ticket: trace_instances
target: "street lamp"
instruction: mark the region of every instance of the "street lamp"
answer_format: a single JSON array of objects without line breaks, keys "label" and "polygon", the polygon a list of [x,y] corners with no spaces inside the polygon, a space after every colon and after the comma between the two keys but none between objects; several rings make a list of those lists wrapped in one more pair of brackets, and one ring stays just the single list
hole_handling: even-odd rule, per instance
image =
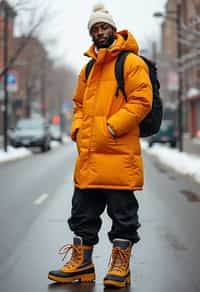
[{"label": "street lamp", "polygon": [[[176,38],[177,58],[177,63],[178,83],[177,98],[178,108],[177,115],[178,121],[177,119],[178,131],[178,143],[179,151],[182,152],[183,150],[183,135],[182,114],[183,110],[182,107],[182,103],[183,83],[183,75],[181,61],[182,52],[182,48],[180,40],[181,26],[181,0],[176,0],[176,11],[168,11],[166,16],[160,12],[156,12],[152,15],[155,17],[165,17],[168,19],[176,22]],[[175,17],[171,16],[171,14],[175,14]]]}]

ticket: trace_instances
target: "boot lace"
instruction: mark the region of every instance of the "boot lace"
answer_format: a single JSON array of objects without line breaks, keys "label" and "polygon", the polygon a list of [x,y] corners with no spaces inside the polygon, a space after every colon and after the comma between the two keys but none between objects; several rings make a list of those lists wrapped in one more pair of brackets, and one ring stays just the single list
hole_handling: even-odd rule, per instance
[{"label": "boot lace", "polygon": [[108,266],[110,266],[109,271],[114,270],[120,272],[126,270],[129,264],[130,251],[129,248],[123,249],[119,247],[114,247],[112,253],[111,257],[110,258]]},{"label": "boot lace", "polygon": [[66,257],[70,250],[72,250],[72,252],[70,260],[67,262],[66,262],[64,266],[73,267],[77,266],[80,263],[81,259],[81,246],[79,246],[71,244],[67,244],[65,245],[59,249],[58,254],[60,255],[64,255],[62,259],[64,261]]}]

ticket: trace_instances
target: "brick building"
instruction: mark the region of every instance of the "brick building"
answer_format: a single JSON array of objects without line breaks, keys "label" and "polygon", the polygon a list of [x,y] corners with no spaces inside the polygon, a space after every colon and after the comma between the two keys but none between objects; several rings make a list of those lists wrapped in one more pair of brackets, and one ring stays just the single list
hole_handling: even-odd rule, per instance
[{"label": "brick building", "polygon": [[[181,59],[181,66],[183,74],[183,94],[182,98],[183,104],[183,125],[184,131],[189,133],[193,137],[200,137],[200,60],[200,37],[200,0],[195,0],[191,1],[185,0],[181,0],[181,29],[179,39],[181,43],[182,54]],[[175,114],[174,118],[176,119],[178,82],[177,65],[177,44],[176,15],[176,1],[172,0],[168,0],[165,7],[165,17],[162,24],[162,30],[160,62],[159,64],[162,94],[166,108],[172,108]]]},{"label": "brick building", "polygon": [[[18,90],[14,93],[12,98],[13,106],[14,113],[16,114],[16,120],[22,116],[30,116],[31,112],[32,103],[38,103],[40,106],[44,101],[45,75],[47,70],[46,65],[48,58],[47,53],[44,47],[38,39],[32,37],[26,38],[20,37],[15,39],[15,50],[23,46],[24,48],[17,59],[15,63],[14,67],[17,72],[18,78]],[[42,107],[45,107],[44,103]]]},{"label": "brick building", "polygon": [[184,75],[184,82],[185,102],[187,117],[188,130],[192,137],[200,137],[200,1],[198,0],[189,1],[183,0],[182,3],[183,16],[183,20],[187,29],[184,30],[184,32],[188,41],[185,46],[185,55],[190,57],[184,59],[183,65]]}]

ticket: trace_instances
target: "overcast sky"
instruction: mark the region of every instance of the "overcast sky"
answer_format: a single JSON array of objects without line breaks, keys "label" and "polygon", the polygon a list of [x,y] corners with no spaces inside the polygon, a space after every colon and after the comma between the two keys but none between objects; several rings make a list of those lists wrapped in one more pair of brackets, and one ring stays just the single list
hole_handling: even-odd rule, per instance
[{"label": "overcast sky", "polygon": [[[159,38],[160,26],[161,21],[152,17],[153,13],[156,11],[164,11],[167,0],[106,0],[102,1],[88,0],[74,0],[70,1],[66,0],[49,0],[50,5],[49,9],[51,17],[43,24],[41,37],[44,39],[51,39],[52,41],[49,46],[51,56],[60,57],[60,60],[65,64],[70,64],[74,66],[78,69],[87,61],[87,57],[83,57],[83,52],[87,50],[91,43],[90,37],[88,33],[87,24],[93,5],[99,2],[103,3],[113,17],[117,26],[118,30],[127,29],[132,32],[138,41],[141,49],[146,49],[147,44],[151,44],[151,41]],[[41,0],[30,0],[30,3],[41,3]],[[15,2],[15,0],[11,0],[10,2]]]}]

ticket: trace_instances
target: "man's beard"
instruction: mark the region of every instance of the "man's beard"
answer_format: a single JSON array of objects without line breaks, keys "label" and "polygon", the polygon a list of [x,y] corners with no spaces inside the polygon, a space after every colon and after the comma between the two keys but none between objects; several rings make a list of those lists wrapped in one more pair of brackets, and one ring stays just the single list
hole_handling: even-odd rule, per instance
[{"label": "man's beard", "polygon": [[106,36],[106,40],[102,42],[98,41],[98,39],[94,39],[93,37],[93,41],[95,45],[98,49],[103,48],[107,48],[111,46],[115,39],[115,35],[113,33],[111,36],[110,34],[107,38]]}]

